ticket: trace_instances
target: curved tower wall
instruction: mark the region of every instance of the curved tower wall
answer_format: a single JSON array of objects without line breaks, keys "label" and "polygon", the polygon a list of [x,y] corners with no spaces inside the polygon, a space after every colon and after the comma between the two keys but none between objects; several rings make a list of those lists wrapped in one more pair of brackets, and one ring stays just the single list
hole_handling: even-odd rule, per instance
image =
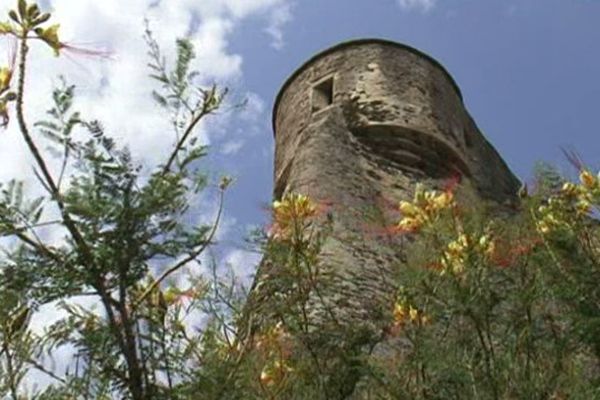
[{"label": "curved tower wall", "polygon": [[[340,179],[334,167],[334,176],[327,176],[324,171],[316,171],[315,165],[330,165],[337,146],[327,139],[328,148],[319,148],[319,131],[327,130],[332,123],[349,134],[375,155],[385,158],[400,171],[412,176],[439,178],[457,171],[473,180],[483,196],[503,200],[513,195],[519,183],[493,148],[485,139],[464,107],[460,91],[453,79],[439,63],[419,51],[397,43],[374,39],[342,43],[315,56],[295,72],[284,85],[277,98],[273,115],[275,138],[275,198],[290,189],[301,192],[329,190],[328,180],[336,182]],[[332,104],[317,111],[313,111],[314,95],[320,83],[333,77]],[[314,172],[320,172],[317,185],[302,183],[310,179]],[[331,132],[330,138],[342,139]],[[300,165],[308,161],[314,165]],[[314,152],[323,156],[316,159]]]},{"label": "curved tower wall", "polygon": [[[482,196],[501,202],[512,199],[519,187],[519,182],[480,132],[464,106],[458,86],[442,66],[430,57],[410,47],[382,40],[361,40],[340,44],[315,56],[296,71],[284,85],[276,100],[273,118],[275,137],[275,199],[289,192],[307,194],[318,201],[330,204],[334,222],[333,231],[323,248],[322,261],[338,278],[325,296],[339,321],[380,331],[393,300],[394,291],[392,269],[402,258],[402,235],[383,235],[385,227],[395,224],[400,216],[395,212],[398,200],[412,198],[415,184],[421,182],[430,187],[441,187],[448,179],[459,175],[473,185]],[[257,274],[257,282],[268,275],[269,264],[264,262]],[[261,304],[261,295],[256,293],[254,301]],[[319,307],[315,299],[314,311],[318,313]]]}]

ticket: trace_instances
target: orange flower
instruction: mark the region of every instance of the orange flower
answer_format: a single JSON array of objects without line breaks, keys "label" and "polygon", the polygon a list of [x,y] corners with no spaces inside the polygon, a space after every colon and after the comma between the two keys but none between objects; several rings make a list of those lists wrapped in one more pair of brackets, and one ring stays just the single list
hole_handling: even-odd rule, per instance
[{"label": "orange flower", "polygon": [[403,216],[398,224],[398,228],[402,231],[415,232],[425,225],[436,219],[443,210],[454,208],[454,194],[449,190],[439,193],[433,190],[426,191],[421,184],[417,184],[414,197],[412,202],[402,200],[399,204],[399,209]]},{"label": "orange flower", "polygon": [[416,308],[404,301],[405,300],[400,300],[394,304],[394,308],[392,314],[392,321],[391,328],[389,328],[389,332],[393,335],[398,335],[405,325],[409,323],[419,326],[425,325],[430,322],[430,318]]},{"label": "orange flower", "polygon": [[290,372],[294,370],[284,361],[277,360],[266,364],[261,372],[260,377],[261,384],[268,386],[273,386],[281,383],[286,376]]},{"label": "orange flower", "polygon": [[582,184],[585,188],[589,190],[593,189],[598,186],[598,181],[596,177],[591,173],[587,170],[583,169],[580,173],[579,178]]},{"label": "orange flower", "polygon": [[274,222],[271,231],[272,236],[276,239],[280,238],[287,239],[295,233],[296,228],[304,228],[307,221],[317,214],[317,207],[307,196],[299,194],[286,194],[281,200],[273,202],[273,216]]}]

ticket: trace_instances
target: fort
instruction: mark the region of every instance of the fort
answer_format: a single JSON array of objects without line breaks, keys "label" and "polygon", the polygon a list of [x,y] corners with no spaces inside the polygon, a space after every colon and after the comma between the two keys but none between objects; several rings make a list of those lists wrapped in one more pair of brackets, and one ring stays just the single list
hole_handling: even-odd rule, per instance
[{"label": "fort", "polygon": [[[309,299],[311,313],[318,318],[321,302],[325,301],[337,320],[357,330],[364,329],[366,335],[352,339],[358,347],[373,346],[368,341],[380,332],[396,288],[392,284],[392,267],[402,260],[404,237],[371,234],[374,226],[385,227],[399,219],[394,207],[400,200],[412,198],[417,181],[431,188],[440,188],[450,179],[458,177],[475,189],[478,196],[501,204],[514,199],[520,183],[482,134],[465,108],[459,87],[442,65],[427,55],[406,45],[379,39],[364,39],[342,43],[318,53],[292,74],[284,84],[275,101],[273,115],[273,126],[275,141],[274,198],[279,199],[287,193],[300,193],[331,205],[332,231],[323,246],[321,260],[338,278],[320,299]],[[266,259],[257,272],[256,282],[269,280],[271,267]],[[257,306],[279,290],[273,288],[271,293],[251,294],[249,303]]]}]

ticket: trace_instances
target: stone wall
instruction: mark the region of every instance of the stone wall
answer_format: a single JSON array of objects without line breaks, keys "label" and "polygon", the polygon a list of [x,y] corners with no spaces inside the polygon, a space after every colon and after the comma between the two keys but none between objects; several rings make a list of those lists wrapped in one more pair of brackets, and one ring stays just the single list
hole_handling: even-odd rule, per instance
[{"label": "stone wall", "polygon": [[[326,120],[334,119],[366,147],[370,147],[374,155],[381,155],[410,175],[434,177],[448,175],[448,170],[458,171],[474,179],[483,196],[496,198],[501,201],[513,195],[518,183],[494,149],[483,136],[464,107],[458,86],[440,64],[417,50],[396,43],[379,40],[361,40],[341,44],[316,55],[292,75],[281,90],[274,108],[274,128],[276,144],[275,161],[275,198],[279,197],[288,187],[299,192],[309,188],[297,180],[303,175],[299,153],[312,153],[315,149],[306,147],[306,143]],[[324,110],[312,112],[311,100],[314,86],[328,77],[333,77],[333,104]],[[328,187],[328,181],[320,181],[319,187]],[[324,159],[316,163],[329,164],[328,159]]]}]

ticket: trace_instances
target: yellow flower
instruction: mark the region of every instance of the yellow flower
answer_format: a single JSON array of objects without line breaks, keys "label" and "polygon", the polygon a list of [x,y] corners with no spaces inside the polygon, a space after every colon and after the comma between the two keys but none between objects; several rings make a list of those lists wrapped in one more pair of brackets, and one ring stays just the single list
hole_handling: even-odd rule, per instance
[{"label": "yellow flower", "polygon": [[422,184],[417,184],[414,197],[412,202],[401,200],[399,204],[399,209],[404,216],[398,224],[398,228],[404,231],[414,231],[419,229],[424,225],[436,219],[441,211],[454,205],[454,198],[452,193],[448,191],[439,194],[435,191],[425,191]]},{"label": "yellow flower", "polygon": [[483,235],[479,238],[478,247],[479,251],[481,251],[486,257],[490,257],[494,255],[496,248],[495,241],[488,235]]},{"label": "yellow flower", "polygon": [[449,243],[447,247],[448,248],[448,252],[452,254],[457,256],[462,254],[467,248],[469,244],[469,239],[466,234],[460,234],[458,238],[455,240]]},{"label": "yellow flower", "polygon": [[422,227],[422,226],[424,222],[422,218],[412,218],[408,217],[410,218],[403,218],[398,224],[398,228],[402,231],[412,232],[417,230]]},{"label": "yellow flower", "polygon": [[167,305],[171,305],[175,303],[179,298],[180,293],[176,288],[172,287],[167,289],[164,293],[164,301],[165,301]]},{"label": "yellow flower", "polygon": [[274,237],[278,238],[280,237],[287,238],[292,234],[295,227],[303,228],[306,220],[316,215],[317,209],[315,205],[307,196],[298,194],[286,194],[281,200],[273,202],[274,224]]},{"label": "yellow flower", "polygon": [[591,209],[591,204],[588,200],[584,199],[581,199],[577,202],[576,207],[577,212],[581,215],[585,215],[589,213]]},{"label": "yellow flower", "polygon": [[264,385],[268,386],[272,385],[274,381],[273,378],[273,377],[269,370],[265,369],[264,368],[262,372],[261,370],[260,379],[261,383]]},{"label": "yellow flower", "polygon": [[413,322],[417,322],[419,318],[419,313],[417,309],[411,306],[409,308],[409,316],[411,321]]},{"label": "yellow flower", "polygon": [[429,322],[430,322],[430,318],[425,315],[415,307],[414,307],[406,302],[408,301],[400,299],[394,305],[392,325],[390,332],[394,335],[399,333],[405,326],[408,323],[420,326]]},{"label": "yellow flower", "polygon": [[256,347],[258,349],[264,351],[268,354],[281,354],[286,353],[291,345],[291,337],[281,322],[271,327],[255,339]]},{"label": "yellow flower", "polygon": [[451,270],[453,273],[458,274],[463,272],[466,254],[465,254],[469,247],[470,243],[469,237],[465,234],[460,234],[458,238],[448,244],[441,261],[443,268],[440,274],[444,275],[447,270]]},{"label": "yellow flower", "polygon": [[48,44],[54,51],[56,56],[58,56],[60,50],[63,46],[59,39],[58,34],[58,30],[60,26],[59,24],[54,24],[47,28],[39,28],[35,29],[35,33],[37,34],[39,38]]},{"label": "yellow flower", "polygon": [[406,314],[405,310],[405,306],[402,304],[397,303],[394,307],[393,317],[396,324],[401,323],[405,320]]},{"label": "yellow flower", "polygon": [[567,196],[575,196],[577,193],[577,187],[574,183],[570,182],[565,182],[562,187],[561,192]]},{"label": "yellow flower", "polygon": [[84,329],[87,331],[91,331],[95,329],[99,324],[99,318],[94,315],[90,315],[85,319],[84,324]]},{"label": "yellow flower", "polygon": [[0,35],[4,34],[13,33],[14,33],[13,28],[10,23],[6,22],[0,22]]},{"label": "yellow flower", "polygon": [[433,206],[434,204],[436,210],[440,210],[449,207],[453,202],[453,194],[450,192],[443,192],[443,193],[433,198]]},{"label": "yellow flower", "polygon": [[490,237],[487,235],[482,235],[479,239],[479,247],[482,249],[486,249],[489,245],[491,242]]},{"label": "yellow flower", "polygon": [[598,181],[596,177],[587,170],[582,170],[579,176],[579,178],[582,184],[585,188],[589,190],[594,188],[598,185]]},{"label": "yellow flower", "polygon": [[415,216],[419,214],[421,210],[413,204],[409,202],[405,201],[401,201],[399,207],[400,210],[404,216]]},{"label": "yellow flower", "polygon": [[423,201],[424,200],[426,196],[423,184],[421,183],[417,183],[415,187],[415,191],[414,200],[415,203],[419,203]]},{"label": "yellow flower", "polygon": [[537,226],[539,231],[543,234],[547,234],[550,232],[550,228],[546,222],[544,221],[540,221]]},{"label": "yellow flower", "polygon": [[8,67],[1,67],[0,70],[0,93],[8,89],[9,87],[12,76],[13,71]]}]

